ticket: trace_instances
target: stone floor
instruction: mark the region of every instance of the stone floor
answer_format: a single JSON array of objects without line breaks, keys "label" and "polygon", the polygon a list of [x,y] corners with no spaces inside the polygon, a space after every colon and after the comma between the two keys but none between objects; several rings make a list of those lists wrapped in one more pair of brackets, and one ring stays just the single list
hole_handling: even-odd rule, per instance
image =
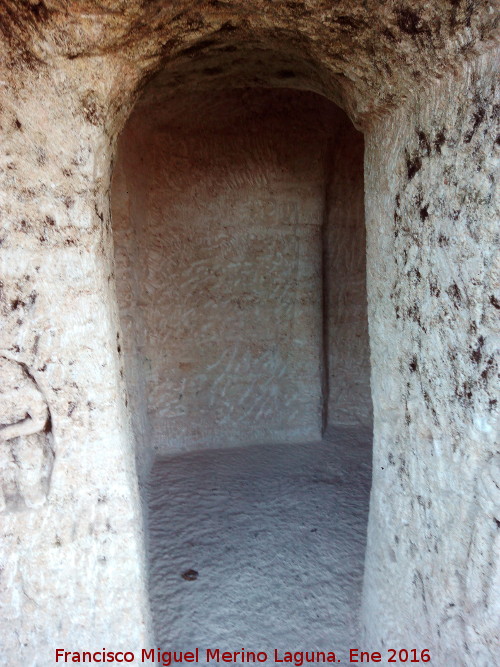
[{"label": "stone floor", "polygon": [[[371,433],[338,428],[320,444],[265,446],[221,450],[199,451],[156,461],[149,491],[150,521],[150,592],[157,645],[164,650],[200,650],[200,662],[205,662],[207,648],[225,651],[265,651],[270,657],[267,664],[274,664],[274,648],[282,658],[285,651],[334,651],[337,659],[348,665],[348,649],[359,645],[358,618],[362,581],[371,474]],[[233,665],[245,662],[238,656]]]}]

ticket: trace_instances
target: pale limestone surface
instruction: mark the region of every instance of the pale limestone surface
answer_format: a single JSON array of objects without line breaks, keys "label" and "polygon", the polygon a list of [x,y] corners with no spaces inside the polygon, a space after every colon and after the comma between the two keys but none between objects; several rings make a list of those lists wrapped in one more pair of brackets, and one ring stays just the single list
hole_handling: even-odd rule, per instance
[{"label": "pale limestone surface", "polygon": [[[366,305],[362,162],[363,139],[340,111],[315,94],[239,89],[206,96],[194,94],[138,105],[120,139],[112,198],[117,287],[124,337],[129,394],[132,400],[140,468],[151,459],[151,449],[162,454],[184,449],[278,442],[320,441],[323,421],[339,423],[371,423]],[[332,301],[323,314],[323,302]],[[204,109],[201,119],[195,109]]]},{"label": "pale limestone surface", "polygon": [[[156,460],[151,475],[149,500],[150,514],[150,591],[156,637],[159,645],[187,650],[196,647],[226,646],[228,650],[263,650],[272,658],[265,664],[272,667],[275,647],[283,659],[283,650],[334,651],[344,666],[349,664],[349,649],[359,644],[359,608],[362,586],[371,471],[371,432],[357,427],[330,428],[321,444],[268,445],[218,450],[204,450]],[[189,567],[198,573],[196,580],[188,581],[181,576]]]},{"label": "pale limestone surface", "polygon": [[[374,417],[374,472],[366,562],[364,622],[366,640],[374,644],[426,642],[440,666],[491,667],[496,661],[499,622],[498,583],[497,413],[496,357],[499,290],[494,258],[496,236],[494,127],[497,115],[498,3],[485,1],[342,2],[176,2],[127,0],[19,2],[2,0],[0,20],[0,122],[2,142],[0,188],[2,295],[1,354],[28,368],[45,399],[52,418],[54,462],[48,496],[43,506],[2,514],[2,652],[7,664],[52,665],[54,647],[141,646],[150,640],[140,506],[128,409],[116,336],[120,333],[113,272],[108,193],[116,138],[149,75],[163,68],[161,80],[172,92],[195,83],[201,90],[225,84],[306,88],[323,94],[341,105],[365,134],[367,149],[365,173],[368,267],[367,275]],[[2,372],[2,386],[12,387],[16,373]]]},{"label": "pale limestone surface", "polygon": [[364,622],[372,644],[414,642],[433,646],[437,664],[488,667],[496,662],[500,621],[498,581],[498,533],[500,509],[493,479],[498,475],[498,287],[498,127],[497,54],[490,54],[467,67],[458,81],[449,79],[384,122],[369,136],[366,157],[369,308],[374,416],[374,460],[365,581]]},{"label": "pale limestone surface", "polygon": [[[149,614],[145,589],[144,551],[139,500],[128,417],[116,343],[117,319],[112,274],[111,236],[103,220],[109,219],[107,194],[110,164],[109,139],[103,129],[85,121],[69,91],[74,79],[46,70],[38,75],[26,73],[21,91],[17,75],[16,93],[3,79],[1,116],[2,138],[0,203],[2,220],[2,304],[1,354],[17,362],[2,373],[1,386],[10,392],[18,383],[17,365],[24,363],[46,401],[51,415],[54,458],[48,497],[43,506],[4,512],[1,516],[0,558],[2,570],[0,601],[2,621],[2,658],[7,664],[52,665],[56,646],[100,648],[104,643],[140,646],[148,642]],[[28,413],[33,400],[19,392],[19,405]],[[63,116],[59,104],[65,88],[68,97]],[[3,414],[0,423],[8,423],[9,415]]]},{"label": "pale limestone surface", "polygon": [[323,266],[325,295],[323,319],[325,323],[327,363],[328,424],[372,428],[372,404],[370,386],[370,358],[368,328],[366,282],[366,250],[363,177],[364,147],[363,135],[356,130],[345,116],[340,116],[335,124],[330,124],[331,133],[328,148],[327,177],[325,196],[325,217],[323,233]]},{"label": "pale limestone surface", "polygon": [[54,456],[51,418],[46,401],[27,367],[4,356],[0,358],[0,369],[3,377],[10,377],[12,382],[0,388],[0,407],[3,423],[0,427],[0,479],[2,483],[0,490],[0,510],[15,510],[27,507],[33,508],[43,504],[49,492]]},{"label": "pale limestone surface", "polygon": [[[323,221],[326,155],[324,137],[313,121],[322,121],[323,101],[318,97],[238,90],[209,98],[194,94],[179,102],[137,108],[120,139],[117,167],[126,177],[115,182],[113,200],[118,297],[126,328],[135,329],[136,349],[126,353],[139,356],[129,364],[141,366],[149,430],[148,446],[161,455],[177,450],[250,444],[320,441],[322,428],[322,277],[321,226]],[[130,280],[121,273],[133,272],[135,298],[131,298]],[[202,106],[203,118],[192,112]],[[321,108],[314,113],[314,101]]]}]

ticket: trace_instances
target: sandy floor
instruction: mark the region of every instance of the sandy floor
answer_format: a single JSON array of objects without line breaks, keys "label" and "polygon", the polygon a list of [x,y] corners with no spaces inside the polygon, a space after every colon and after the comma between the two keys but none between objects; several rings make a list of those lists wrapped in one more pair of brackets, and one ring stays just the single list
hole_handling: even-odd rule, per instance
[{"label": "sandy floor", "polygon": [[266,651],[270,658],[265,665],[274,665],[274,651],[334,651],[343,664],[348,664],[348,649],[360,645],[357,623],[361,589],[371,470],[370,435],[344,430],[331,435],[320,445],[254,446],[250,448],[199,452],[156,461],[150,491],[150,590],[157,644],[163,650],[200,650],[200,662],[206,663],[206,649]]}]

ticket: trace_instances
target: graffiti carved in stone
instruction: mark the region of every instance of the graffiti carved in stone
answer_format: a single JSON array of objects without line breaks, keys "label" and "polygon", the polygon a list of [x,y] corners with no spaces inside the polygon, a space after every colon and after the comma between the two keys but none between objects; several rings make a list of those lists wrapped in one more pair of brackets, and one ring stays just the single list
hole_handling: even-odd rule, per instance
[{"label": "graffiti carved in stone", "polygon": [[0,356],[0,441],[0,511],[17,511],[42,505],[47,498],[54,459],[54,452],[50,412],[45,398],[38,385],[25,364]]}]

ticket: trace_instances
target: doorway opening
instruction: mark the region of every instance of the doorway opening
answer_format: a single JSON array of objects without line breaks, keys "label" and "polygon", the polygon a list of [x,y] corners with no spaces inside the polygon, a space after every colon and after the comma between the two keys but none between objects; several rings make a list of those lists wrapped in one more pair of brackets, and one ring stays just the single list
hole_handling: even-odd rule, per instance
[{"label": "doorway opening", "polygon": [[128,388],[137,447],[137,464],[145,508],[150,562],[150,596],[157,644],[185,651],[195,646],[239,644],[248,648],[341,650],[356,638],[369,500],[372,424],[366,295],[363,166],[363,137],[339,108],[316,93],[287,89],[239,88],[177,94],[165,101],[152,84],[134,111],[121,135],[114,172],[112,196],[116,272]]}]

